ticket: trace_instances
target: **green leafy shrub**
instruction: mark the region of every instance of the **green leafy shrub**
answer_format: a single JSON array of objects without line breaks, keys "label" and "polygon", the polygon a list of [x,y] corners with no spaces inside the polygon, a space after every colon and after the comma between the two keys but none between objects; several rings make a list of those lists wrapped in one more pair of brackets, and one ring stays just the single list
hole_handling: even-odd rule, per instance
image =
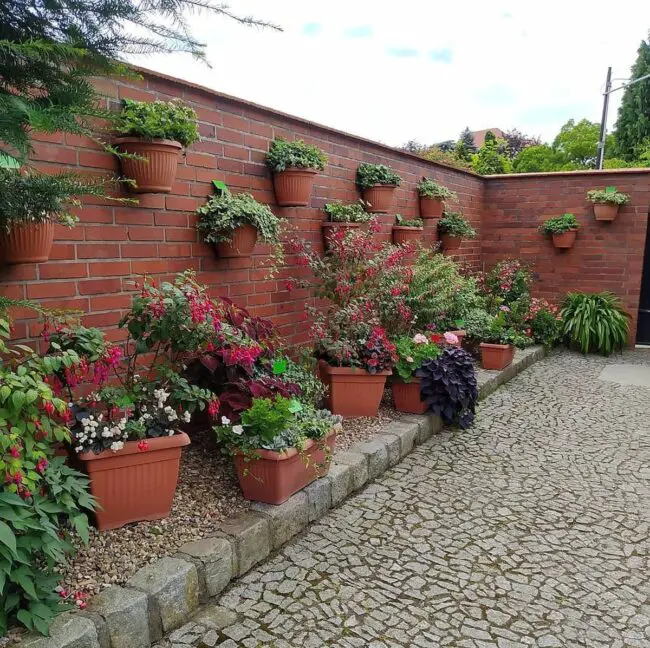
[{"label": "green leafy shrub", "polygon": [[297,398],[304,404],[319,407],[322,403],[327,392],[326,387],[316,374],[314,366],[310,366],[302,362],[295,362],[286,356],[275,360],[273,364],[273,374],[278,376],[284,381],[291,384],[295,384],[300,387],[301,393]]},{"label": "green leafy shrub", "polygon": [[119,135],[137,137],[147,140],[165,139],[177,141],[183,146],[187,147],[199,140],[199,136],[196,113],[192,108],[180,100],[144,102],[126,99],[115,128]]},{"label": "green leafy shrub", "polygon": [[580,226],[574,214],[570,213],[566,213],[561,216],[555,217],[545,220],[538,230],[543,234],[560,234],[569,231],[579,229]]},{"label": "green leafy shrub", "polygon": [[464,321],[464,328],[467,338],[477,342],[485,340],[488,335],[489,329],[492,322],[493,316],[482,308],[472,308],[466,315]]},{"label": "green leafy shrub", "polygon": [[431,341],[424,335],[419,333],[412,336],[401,336],[395,340],[395,345],[398,358],[393,370],[405,383],[411,383],[416,370],[420,368],[425,361],[437,359],[442,351],[440,347]]},{"label": "green leafy shrub", "polygon": [[534,343],[530,337],[519,331],[509,322],[505,311],[501,311],[495,316],[489,316],[488,326],[481,333],[477,339],[477,331],[473,331],[472,337],[486,343],[497,344],[510,344],[520,348],[524,348]]},{"label": "green leafy shrub", "polygon": [[604,292],[592,294],[586,293],[574,292],[568,294],[563,303],[561,309],[564,336],[568,344],[580,349],[583,354],[597,352],[607,356],[617,349],[621,349],[627,340],[629,327],[629,315],[625,310],[619,298],[611,292]]},{"label": "green leafy shrub", "polygon": [[465,220],[460,212],[449,212],[445,211],[442,218],[438,222],[438,229],[441,234],[447,234],[451,236],[464,238],[465,239],[473,239],[478,235],[475,229]]},{"label": "green leafy shrub", "polygon": [[400,186],[402,178],[389,167],[385,165],[377,164],[362,163],[358,168],[356,177],[357,185],[362,189],[366,189],[378,185]]},{"label": "green leafy shrub", "polygon": [[204,241],[209,243],[230,242],[235,229],[243,225],[251,225],[256,229],[263,242],[273,245],[279,244],[281,228],[281,220],[275,216],[269,207],[258,202],[248,193],[232,194],[226,190],[209,198],[206,204],[198,208],[196,212],[200,217],[196,227],[202,235]]},{"label": "green leafy shrub", "polygon": [[608,203],[618,205],[625,205],[629,203],[630,199],[629,195],[621,192],[595,189],[588,191],[587,195],[589,200],[593,203]]},{"label": "green leafy shrub", "polygon": [[406,227],[422,229],[424,226],[423,220],[419,219],[408,219],[404,218],[401,214],[396,214],[395,219],[395,224],[399,226]]},{"label": "green leafy shrub", "polygon": [[330,222],[353,223],[368,223],[372,218],[372,214],[363,209],[365,204],[362,200],[357,202],[348,204],[332,203],[324,205],[324,210]]},{"label": "green leafy shrub", "polygon": [[282,172],[289,168],[296,168],[313,169],[321,171],[325,169],[328,159],[326,155],[322,150],[315,146],[307,144],[302,140],[288,141],[282,138],[278,138],[272,142],[270,149],[266,156],[266,162],[272,172]]},{"label": "green leafy shrub", "polygon": [[549,304],[545,299],[533,298],[531,302],[529,313],[526,317],[526,322],[529,327],[531,335],[535,342],[543,345],[548,348],[552,348],[558,344],[562,337],[563,326],[561,317],[557,306]]},{"label": "green leafy shrub", "polygon": [[423,177],[421,181],[418,183],[417,188],[420,196],[423,197],[431,198],[442,201],[458,201],[457,193],[444,186],[437,183],[429,178]]}]

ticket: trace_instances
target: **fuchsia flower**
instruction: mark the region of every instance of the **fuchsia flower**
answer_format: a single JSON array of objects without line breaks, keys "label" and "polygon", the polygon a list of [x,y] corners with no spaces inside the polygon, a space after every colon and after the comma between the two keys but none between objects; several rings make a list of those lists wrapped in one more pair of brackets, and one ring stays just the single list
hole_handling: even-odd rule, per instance
[{"label": "fuchsia flower", "polygon": [[16,446],[12,446],[9,451],[10,455],[14,458],[19,458],[20,456],[20,449]]},{"label": "fuchsia flower", "polygon": [[53,416],[55,412],[55,408],[54,404],[50,401],[45,401],[43,405],[43,407],[45,411],[49,416]]},{"label": "fuchsia flower", "polygon": [[215,398],[210,401],[208,405],[208,413],[213,419],[217,419],[220,409],[220,401]]},{"label": "fuchsia flower", "polygon": [[149,445],[147,441],[148,440],[143,440],[139,441],[137,446],[139,451],[143,452],[148,450],[149,449]]},{"label": "fuchsia flower", "polygon": [[48,462],[45,458],[41,458],[37,463],[36,467],[36,471],[40,474],[43,475],[48,466]]}]

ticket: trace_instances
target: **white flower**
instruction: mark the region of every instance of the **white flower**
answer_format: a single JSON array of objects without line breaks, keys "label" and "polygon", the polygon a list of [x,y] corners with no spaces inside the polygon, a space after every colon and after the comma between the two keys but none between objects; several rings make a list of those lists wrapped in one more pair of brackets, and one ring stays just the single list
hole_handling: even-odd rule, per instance
[{"label": "white flower", "polygon": [[114,452],[116,452],[120,450],[124,447],[124,443],[121,441],[115,441],[117,442],[113,442],[110,446],[110,449]]},{"label": "white flower", "polygon": [[243,434],[244,429],[243,426],[239,425],[234,425],[232,428],[232,432],[237,435],[239,435]]},{"label": "white flower", "polygon": [[414,358],[410,356],[408,356],[407,355],[406,360],[408,363],[412,363],[414,362]]},{"label": "white flower", "polygon": [[412,341],[416,344],[427,344],[428,340],[426,336],[422,334],[418,333],[413,337]]},{"label": "white flower", "polygon": [[222,416],[221,421],[222,425],[226,426],[231,424],[231,420],[225,416]]},{"label": "white flower", "polygon": [[189,423],[191,420],[191,414],[189,411],[185,411],[183,415],[183,421],[187,423]]},{"label": "white flower", "polygon": [[77,453],[81,453],[83,450],[83,446],[77,446],[75,449],[75,450]]}]

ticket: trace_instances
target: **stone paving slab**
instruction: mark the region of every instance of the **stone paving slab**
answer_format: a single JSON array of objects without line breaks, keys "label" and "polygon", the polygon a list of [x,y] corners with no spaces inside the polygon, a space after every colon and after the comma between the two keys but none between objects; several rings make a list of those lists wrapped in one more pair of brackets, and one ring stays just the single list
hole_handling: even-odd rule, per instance
[{"label": "stone paving slab", "polygon": [[550,356],[487,398],[479,407],[476,425],[468,431],[448,431],[438,434],[283,547],[281,551],[234,582],[218,599],[218,618],[229,625],[190,623],[163,639],[156,648],[228,648],[415,647],[491,648],[562,647],[615,648],[650,647],[650,392],[648,388],[599,381],[601,369],[614,362],[650,366],[650,352],[631,352],[611,359],[563,353]]}]

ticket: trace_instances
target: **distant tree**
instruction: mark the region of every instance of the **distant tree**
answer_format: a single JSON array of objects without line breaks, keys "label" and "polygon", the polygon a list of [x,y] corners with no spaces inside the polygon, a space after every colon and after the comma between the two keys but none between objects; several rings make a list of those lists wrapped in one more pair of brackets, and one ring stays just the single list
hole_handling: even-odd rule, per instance
[{"label": "distant tree", "polygon": [[500,151],[500,143],[492,132],[488,131],[485,136],[484,144],[475,155],[472,156],[472,167],[475,172],[482,175],[487,175],[509,173],[512,171],[512,166],[508,157]]},{"label": "distant tree", "polygon": [[428,147],[417,140],[413,139],[407,141],[399,148],[404,151],[415,154],[419,154],[424,151],[428,148]]},{"label": "distant tree", "polygon": [[[615,129],[615,136],[619,155],[630,162],[640,155],[639,149],[650,135],[650,79],[627,87],[624,92],[618,114],[618,118]],[[637,79],[650,74],[650,33],[647,41],[643,40],[637,52],[637,58],[631,70],[631,79]]]},{"label": "distant tree", "polygon": [[474,142],[474,137],[468,126],[461,133],[458,142],[462,142],[464,144],[465,148],[470,154],[475,153],[477,149]]},{"label": "distant tree", "polygon": [[567,161],[566,157],[560,152],[547,144],[541,144],[528,147],[519,152],[513,160],[513,172],[518,173],[545,172],[556,171],[560,170]]},{"label": "distant tree", "polygon": [[460,169],[471,170],[471,163],[467,160],[459,157],[454,150],[450,151],[444,151],[438,146],[435,145],[428,148],[427,150],[420,154],[424,158],[433,162],[437,162]]},{"label": "distant tree", "polygon": [[471,150],[467,148],[467,146],[463,140],[459,140],[456,144],[453,150],[453,154],[459,159],[471,164],[472,154]]},{"label": "distant tree", "polygon": [[437,146],[441,151],[446,152],[450,152],[454,150],[455,146],[455,142],[452,140],[448,140],[437,144]]},{"label": "distant tree", "polygon": [[539,137],[532,137],[524,134],[516,128],[514,128],[504,133],[504,139],[508,145],[508,154],[511,159],[515,158],[518,154],[526,148],[540,145],[541,141]]},{"label": "distant tree", "polygon": [[[577,122],[572,118],[563,125],[553,143],[553,148],[560,152],[565,156],[567,163],[577,168],[596,168],[598,144],[600,134],[600,127],[598,123],[583,119]],[[610,146],[606,146],[606,150],[611,150],[614,140],[610,137],[609,142]]]}]

